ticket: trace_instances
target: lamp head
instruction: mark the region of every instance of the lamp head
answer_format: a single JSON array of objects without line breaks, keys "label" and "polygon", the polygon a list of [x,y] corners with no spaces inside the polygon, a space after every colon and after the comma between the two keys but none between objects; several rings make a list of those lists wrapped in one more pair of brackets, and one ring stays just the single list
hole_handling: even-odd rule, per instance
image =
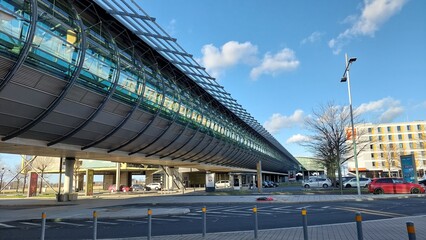
[{"label": "lamp head", "polygon": [[349,59],[349,63],[350,63],[354,62],[358,59],[354,57]]},{"label": "lamp head", "polygon": [[346,82],[347,81],[347,77],[345,76],[343,77],[342,77],[340,82]]}]

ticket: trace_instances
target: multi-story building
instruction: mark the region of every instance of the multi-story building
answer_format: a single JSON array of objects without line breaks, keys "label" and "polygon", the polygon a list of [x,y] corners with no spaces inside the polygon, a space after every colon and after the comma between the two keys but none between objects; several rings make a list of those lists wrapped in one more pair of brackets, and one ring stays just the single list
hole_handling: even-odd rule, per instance
[{"label": "multi-story building", "polygon": [[[418,177],[422,177],[425,175],[426,163],[426,121],[414,121],[412,122],[389,123],[375,124],[359,124],[355,126],[357,135],[359,133],[359,143],[358,150],[360,151],[358,157],[358,164],[359,172],[363,175],[370,177],[401,176],[401,171],[400,156],[414,154]],[[347,164],[348,170],[355,173],[355,164],[353,159],[350,159]]]}]

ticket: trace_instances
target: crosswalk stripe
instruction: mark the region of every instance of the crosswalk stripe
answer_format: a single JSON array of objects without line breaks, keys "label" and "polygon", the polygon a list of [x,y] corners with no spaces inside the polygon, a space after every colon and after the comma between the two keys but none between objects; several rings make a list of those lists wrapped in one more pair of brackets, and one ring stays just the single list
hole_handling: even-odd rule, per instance
[{"label": "crosswalk stripe", "polygon": [[161,221],[168,221],[175,222],[180,220],[177,219],[172,219],[158,218],[152,218],[152,220]]},{"label": "crosswalk stripe", "polygon": [[134,220],[126,219],[118,219],[115,221],[125,222],[140,223],[147,223],[147,221]]},{"label": "crosswalk stripe", "polygon": [[16,227],[11,225],[0,223],[0,226],[7,228],[14,228]]},{"label": "crosswalk stripe", "polygon": [[41,224],[26,222],[20,222],[21,224],[35,226],[41,226]]},{"label": "crosswalk stripe", "polygon": [[[109,222],[97,221],[98,224],[115,225],[119,224],[117,223]],[[92,223],[93,223],[93,221],[87,221],[85,222]]]},{"label": "crosswalk stripe", "polygon": [[56,223],[64,225],[76,226],[79,227],[84,226],[86,225],[74,223],[64,222],[56,222]]}]

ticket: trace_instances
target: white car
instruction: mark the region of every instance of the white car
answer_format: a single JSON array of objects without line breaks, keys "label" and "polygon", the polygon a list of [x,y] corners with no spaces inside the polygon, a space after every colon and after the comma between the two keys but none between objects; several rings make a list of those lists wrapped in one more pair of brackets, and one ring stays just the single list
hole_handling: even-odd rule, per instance
[{"label": "white car", "polygon": [[230,188],[231,186],[231,184],[229,180],[221,180],[217,182],[216,181],[215,186],[217,188]]},{"label": "white car", "polygon": [[161,190],[162,186],[161,188],[161,183],[150,183],[145,186],[146,190],[151,190],[153,189],[159,191],[157,190]]},{"label": "white car", "polygon": [[[355,188],[357,187],[357,183],[356,178],[353,178],[343,183],[343,187],[348,188]],[[359,181],[360,187],[367,187],[369,183],[370,185],[371,179],[367,178],[359,178]]]},{"label": "white car", "polygon": [[303,187],[306,188],[317,187],[327,188],[331,186],[332,186],[331,180],[327,178],[311,178],[308,180],[303,182]]}]

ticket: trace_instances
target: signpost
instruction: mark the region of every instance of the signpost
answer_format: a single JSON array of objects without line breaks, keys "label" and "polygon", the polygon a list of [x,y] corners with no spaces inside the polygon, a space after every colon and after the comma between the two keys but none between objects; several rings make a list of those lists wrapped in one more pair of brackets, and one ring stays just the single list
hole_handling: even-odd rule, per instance
[{"label": "signpost", "polygon": [[415,159],[413,154],[409,154],[411,155],[404,155],[400,156],[402,173],[404,181],[414,183],[418,183],[417,179],[417,175]]}]

